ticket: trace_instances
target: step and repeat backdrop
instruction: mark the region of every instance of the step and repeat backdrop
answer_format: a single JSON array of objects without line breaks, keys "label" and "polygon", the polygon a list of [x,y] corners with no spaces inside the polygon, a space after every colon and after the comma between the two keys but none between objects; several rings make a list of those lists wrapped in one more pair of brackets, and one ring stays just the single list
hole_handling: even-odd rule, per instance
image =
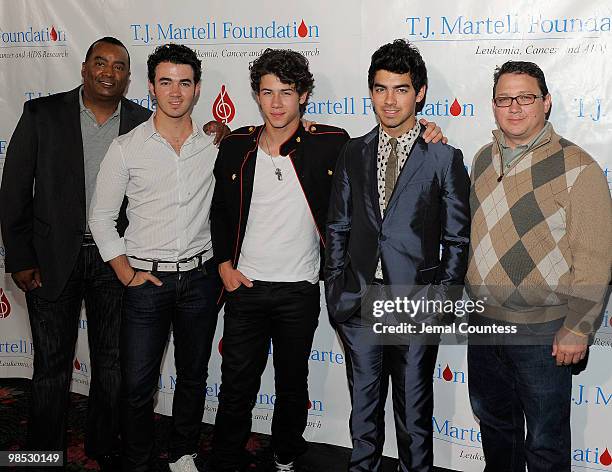
[{"label": "step and repeat backdrop", "polygon": [[[612,90],[612,6],[609,2],[560,0],[553,3],[523,0],[469,1],[350,0],[295,2],[267,0],[234,2],[183,0],[179,2],[107,0],[103,2],[20,0],[0,2],[0,168],[12,133],[25,101],[72,88],[81,82],[80,69],[87,47],[99,37],[110,35],[122,40],[131,53],[131,79],[126,97],[154,111],[156,105],[147,92],[146,59],[156,45],[174,41],[195,49],[203,64],[203,84],[194,115],[201,123],[215,118],[233,128],[262,122],[248,83],[248,64],[267,47],[295,49],[308,57],[317,83],[305,113],[308,119],[344,127],[354,137],[377,125],[366,85],[370,54],[381,44],[403,37],[417,44],[427,64],[430,84],[422,116],[439,124],[452,145],[462,149],[468,166],[477,149],[490,140],[494,122],[491,109],[492,78],[495,67],[510,59],[536,61],[545,72],[553,103],[551,119],[557,131],[595,156],[611,182]],[[575,471],[612,470],[612,368],[612,320],[607,311],[595,340],[587,370],[574,378],[572,405],[572,461]],[[469,407],[465,346],[441,346],[434,375],[435,409],[433,420],[436,465],[464,471],[481,471],[484,466],[479,426]],[[306,436],[308,440],[350,446],[347,423],[349,411],[343,349],[328,322],[323,300],[320,322],[310,359],[310,413]],[[33,350],[24,298],[6,273],[0,279],[0,377],[31,377]],[[222,316],[220,316],[209,372],[204,421],[214,423],[220,379]],[[253,429],[269,433],[275,398],[271,361],[256,400]],[[83,311],[71,385],[74,391],[87,394],[90,375],[87,341],[87,318]],[[159,383],[157,411],[170,415],[175,375],[171,334]],[[388,413],[386,455],[396,455],[392,417]],[[4,247],[0,247],[0,271],[4,269]]]}]

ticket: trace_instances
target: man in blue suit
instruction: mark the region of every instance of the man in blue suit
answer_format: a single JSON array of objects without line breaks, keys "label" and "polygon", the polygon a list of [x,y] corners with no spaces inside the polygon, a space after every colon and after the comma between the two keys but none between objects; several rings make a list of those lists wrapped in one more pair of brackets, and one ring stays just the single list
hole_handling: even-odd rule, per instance
[{"label": "man in blue suit", "polygon": [[352,404],[350,423],[353,446],[349,472],[380,472],[384,439],[384,408],[389,376],[393,384],[393,399],[400,471],[420,472],[433,471],[432,433],[433,393],[432,379],[437,353],[437,344],[411,342],[385,346],[373,335],[371,325],[360,315],[362,302],[370,285],[436,286],[435,291],[445,293],[449,286],[462,284],[466,270],[470,229],[469,200],[469,179],[463,163],[461,151],[440,143],[427,145],[422,137],[422,129],[415,116],[424,104],[427,88],[427,73],[425,64],[417,49],[404,40],[397,40],[381,47],[373,54],[368,76],[368,83],[373,105],[380,124],[366,135],[349,141],[344,147],[338,160],[332,189],[328,219],[325,276],[328,311],[346,350],[348,380]]}]

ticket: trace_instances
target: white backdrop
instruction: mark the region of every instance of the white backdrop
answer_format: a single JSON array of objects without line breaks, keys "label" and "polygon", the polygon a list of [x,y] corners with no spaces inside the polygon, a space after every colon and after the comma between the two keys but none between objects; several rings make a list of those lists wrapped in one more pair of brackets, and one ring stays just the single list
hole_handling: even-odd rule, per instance
[{"label": "white backdrop", "polygon": [[[179,2],[107,0],[103,2],[57,0],[53,2],[0,0],[0,165],[3,165],[7,144],[26,100],[72,88],[80,82],[80,66],[88,46],[100,36],[111,35],[124,41],[132,56],[132,75],[127,97],[154,110],[146,85],[146,58],[156,45],[172,41],[192,46],[203,60],[203,88],[194,115],[200,122],[223,118],[233,128],[262,121],[250,91],[247,66],[265,47],[292,48],[308,56],[317,84],[306,113],[309,119],[345,127],[353,137],[364,133],[376,125],[367,91],[367,70],[370,55],[378,46],[401,36],[416,43],[428,64],[430,86],[422,115],[439,123],[453,145],[462,149],[468,166],[476,150],[490,139],[494,124],[490,106],[493,68],[509,59],[534,60],[544,69],[554,102],[551,120],[559,133],[582,146],[598,160],[607,176],[612,163],[609,151],[611,140],[611,3],[593,0],[544,2],[521,0],[467,1],[349,0],[297,2],[267,0],[240,2],[183,0]],[[575,470],[612,470],[610,425],[612,421],[612,372],[609,366],[612,347],[612,321],[607,312],[597,336],[587,371],[574,378],[572,463]],[[481,471],[484,465],[478,427],[468,403],[465,347],[441,347],[434,379],[436,406],[433,420],[436,465],[464,471]],[[349,400],[345,381],[343,352],[323,310],[310,361],[310,411],[307,440],[349,446],[348,424]],[[0,377],[31,377],[32,345],[24,299],[6,274],[0,281]],[[254,429],[268,433],[274,401],[273,371],[266,370],[254,413]],[[89,372],[85,317],[74,363],[73,391],[88,392]],[[170,343],[160,378],[158,411],[169,414],[174,386],[173,350]],[[219,382],[221,354],[215,348],[211,359],[205,421],[214,422]],[[392,419],[388,415],[386,454],[396,455]],[[0,249],[0,266],[4,268],[4,247]],[[222,324],[220,319],[215,345],[219,342]]]}]

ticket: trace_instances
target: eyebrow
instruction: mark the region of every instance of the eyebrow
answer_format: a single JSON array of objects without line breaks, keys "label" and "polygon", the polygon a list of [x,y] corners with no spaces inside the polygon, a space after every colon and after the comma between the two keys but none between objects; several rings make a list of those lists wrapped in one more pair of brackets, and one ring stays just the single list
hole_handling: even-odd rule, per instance
[{"label": "eyebrow", "polygon": [[[109,62],[108,59],[102,56],[95,56],[94,59],[94,61],[100,60],[105,62]],[[116,61],[114,61],[113,64],[120,64],[125,66],[127,62],[120,60]]]},{"label": "eyebrow", "polygon": [[[185,82],[189,83],[193,83],[192,79],[185,78],[183,79],[179,79],[178,82],[182,82],[185,83]],[[163,81],[163,80],[172,82],[174,80],[168,77],[159,77],[158,79],[159,81]]]},{"label": "eyebrow", "polygon": [[[285,88],[279,89],[279,91],[294,91],[296,90],[292,87],[289,87]],[[262,88],[261,87],[260,92],[264,91],[268,91],[273,92],[274,90],[270,88]]]},{"label": "eyebrow", "polygon": [[[541,94],[541,92],[539,93],[532,91],[524,90],[518,92],[518,95],[528,94],[532,94],[537,95]],[[510,96],[510,92],[500,92],[500,95],[495,95],[498,96],[502,95],[505,96]]]},{"label": "eyebrow", "polygon": [[406,88],[411,87],[411,84],[407,83],[395,85],[390,87],[386,85],[378,83],[374,83],[372,87],[390,88],[396,89],[401,88]]}]

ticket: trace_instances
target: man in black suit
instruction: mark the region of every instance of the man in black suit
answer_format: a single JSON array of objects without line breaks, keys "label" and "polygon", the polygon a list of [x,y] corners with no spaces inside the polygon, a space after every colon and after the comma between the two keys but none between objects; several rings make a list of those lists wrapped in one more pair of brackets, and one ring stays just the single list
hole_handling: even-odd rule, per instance
[{"label": "man in black suit", "polygon": [[423,107],[427,86],[426,67],[417,49],[401,39],[380,47],[372,57],[368,79],[371,97],[380,125],[364,136],[348,141],[338,159],[331,195],[327,229],[325,278],[328,311],[345,347],[352,412],[350,422],[353,445],[349,471],[380,472],[384,435],[384,409],[389,375],[392,379],[395,422],[401,471],[422,472],[433,470],[432,435],[433,391],[432,378],[437,352],[437,343],[398,343],[384,346],[372,333],[372,328],[360,314],[362,299],[371,285],[416,286],[438,285],[437,290],[443,294],[448,286],[462,284],[466,269],[470,226],[469,205],[469,180],[460,151],[447,145],[426,143],[414,114]]},{"label": "man in black suit", "polygon": [[[99,164],[113,138],[130,130],[150,117],[150,111],[122,97],[130,76],[130,60],[126,47],[116,38],[106,37],[93,43],[87,52],[81,71],[83,84],[73,90],[25,102],[23,112],[9,144],[0,190],[2,235],[6,250],[6,270],[21,289],[25,291],[35,352],[27,446],[28,450],[66,450],[65,432],[69,391],[81,304],[84,299],[87,313],[92,376],[90,388],[85,447],[86,453],[104,465],[118,450],[118,418],[117,405],[120,386],[119,353],[120,310],[123,288],[110,267],[102,261],[87,226],[87,212]],[[119,229],[125,229],[125,221],[118,221]]]},{"label": "man in black suit", "polygon": [[[114,463],[118,449],[118,401],[120,385],[119,352],[119,329],[123,287],[108,264],[102,261],[87,224],[87,215],[100,163],[113,139],[128,132],[148,119],[152,112],[123,97],[130,75],[130,59],[126,47],[116,38],[104,37],[93,43],[88,49],[81,71],[83,84],[73,90],[26,102],[8,148],[0,191],[0,216],[3,240],[6,248],[6,271],[11,273],[16,284],[25,291],[35,352],[27,448],[31,450],[66,450],[65,434],[70,381],[81,306],[84,299],[87,313],[92,376],[90,386],[85,448],[87,454],[109,470],[118,470]],[[122,210],[116,225],[122,235],[128,223]]]}]

